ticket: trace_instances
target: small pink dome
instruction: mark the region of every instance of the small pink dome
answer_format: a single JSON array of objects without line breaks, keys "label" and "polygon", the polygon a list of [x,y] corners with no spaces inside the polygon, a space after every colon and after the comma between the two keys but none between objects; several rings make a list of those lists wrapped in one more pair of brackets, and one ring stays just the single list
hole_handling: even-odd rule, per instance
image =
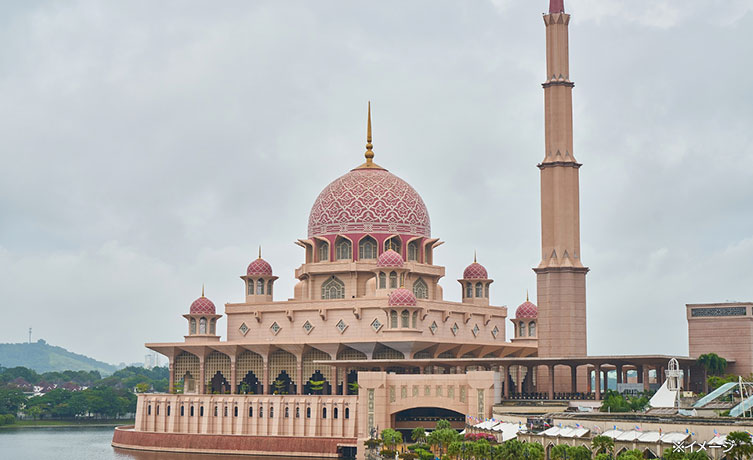
[{"label": "small pink dome", "polygon": [[388,298],[388,306],[416,306],[417,302],[415,295],[409,290],[404,288],[400,288],[391,292]]},{"label": "small pink dome", "polygon": [[487,271],[484,266],[476,262],[474,262],[467,267],[466,267],[463,273],[463,279],[488,279],[488,275]]},{"label": "small pink dome", "polygon": [[215,306],[212,301],[202,295],[191,304],[190,309],[190,314],[207,314],[212,315],[216,314],[216,310]]},{"label": "small pink dome", "polygon": [[248,265],[247,270],[247,276],[272,276],[272,268],[270,264],[260,257],[253,261]]},{"label": "small pink dome", "polygon": [[519,306],[517,307],[515,317],[516,319],[521,318],[537,318],[538,310],[536,305],[527,300]]},{"label": "small pink dome", "polygon": [[377,267],[394,267],[398,268],[403,267],[403,261],[402,256],[392,249],[389,249],[381,254],[378,258],[377,263]]}]

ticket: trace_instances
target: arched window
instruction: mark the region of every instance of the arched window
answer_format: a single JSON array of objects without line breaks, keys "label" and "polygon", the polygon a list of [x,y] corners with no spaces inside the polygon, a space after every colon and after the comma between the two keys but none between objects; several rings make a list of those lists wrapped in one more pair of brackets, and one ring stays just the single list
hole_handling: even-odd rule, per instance
[{"label": "arched window", "polygon": [[489,298],[489,295],[490,283],[486,283],[485,286],[485,297],[488,298]]},{"label": "arched window", "polygon": [[181,417],[185,415],[185,413],[184,409],[185,409],[183,405],[181,405],[180,410],[180,415]]},{"label": "arched window", "polygon": [[210,334],[214,335],[215,333],[216,335],[216,319],[211,319],[210,324]]},{"label": "arched window", "polygon": [[399,254],[402,254],[402,245],[400,237],[396,236],[386,239],[384,245],[384,251],[391,249]]},{"label": "arched window", "polygon": [[311,408],[309,407],[307,407],[306,412],[306,418],[311,418]]},{"label": "arched window", "polygon": [[417,299],[428,299],[428,287],[426,282],[422,278],[418,278],[413,285],[413,293]]},{"label": "arched window", "polygon": [[168,417],[171,416],[171,406],[169,405],[168,404],[166,408],[167,410],[167,415]]},{"label": "arched window", "polygon": [[322,418],[325,419],[327,418],[327,409],[326,407],[322,409]]},{"label": "arched window", "polygon": [[482,283],[478,282],[475,286],[475,296],[476,298],[480,298],[483,297],[483,287]]},{"label": "arched window", "polygon": [[333,417],[334,419],[338,419],[338,409],[339,408],[335,407],[333,409]]},{"label": "arched window", "polygon": [[334,275],[322,284],[322,299],[345,299],[344,287],[344,283],[336,277]]},{"label": "arched window", "polygon": [[406,328],[410,327],[409,321],[410,319],[410,314],[408,310],[403,310],[401,313],[401,327]]},{"label": "arched window", "polygon": [[148,405],[148,408],[147,415],[151,415],[151,405]]},{"label": "arched window", "polygon": [[259,407],[258,414],[259,414],[258,416],[259,418],[263,418],[263,407],[261,404]]},{"label": "arched window", "polygon": [[264,293],[264,284],[265,284],[263,279],[258,279],[257,282],[257,287],[256,294],[259,295],[263,295]]},{"label": "arched window", "polygon": [[389,281],[390,281],[389,285],[391,289],[394,289],[398,287],[397,274],[394,270],[389,275]]},{"label": "arched window", "polygon": [[386,287],[386,275],[384,272],[380,272],[379,275],[379,288],[381,289],[385,289]]},{"label": "arched window", "polygon": [[255,287],[254,280],[249,278],[247,283],[248,285],[248,291],[247,289],[248,295],[254,295],[254,285]]},{"label": "arched window", "polygon": [[206,318],[202,317],[201,319],[200,317],[199,328],[199,333],[202,334],[206,334],[207,332],[207,322]]},{"label": "arched window", "polygon": [[155,407],[156,411],[156,415],[159,415],[160,410],[160,406],[158,403]]},{"label": "arched window", "polygon": [[284,409],[284,418],[289,418],[289,409],[290,408],[286,407]]},{"label": "arched window", "polygon": [[346,407],[345,410],[345,419],[349,419],[349,408]]},{"label": "arched window", "polygon": [[251,405],[249,408],[249,415],[247,416],[252,417],[253,417],[253,408]]},{"label": "arched window", "polygon": [[274,418],[274,406],[270,405],[269,412],[269,418]]},{"label": "arched window", "polygon": [[190,409],[190,416],[193,417],[194,415],[194,406],[191,406]]},{"label": "arched window", "polygon": [[359,259],[364,260],[373,259],[377,259],[377,244],[375,239],[369,236],[366,236],[360,240],[359,245]]},{"label": "arched window", "polygon": [[411,241],[408,245],[408,260],[411,261],[418,261],[419,257],[419,249],[418,242],[416,241]]},{"label": "arched window", "polygon": [[190,334],[196,334],[196,322],[195,318],[191,318],[190,321]]},{"label": "arched window", "polygon": [[300,418],[300,409],[301,408],[297,407],[295,409],[295,418]]},{"label": "arched window", "polygon": [[338,240],[336,243],[336,260],[352,260],[352,245],[350,241],[346,239],[342,238],[338,238]]},{"label": "arched window", "polygon": [[528,334],[530,337],[534,337],[536,334],[536,323],[533,321],[531,321],[528,326]]},{"label": "arched window", "polygon": [[273,280],[269,280],[267,284],[267,295],[271,296],[272,294],[272,290]]},{"label": "arched window", "polygon": [[202,406],[200,406],[199,412],[199,416],[202,417],[204,416],[204,407]]},{"label": "arched window", "polygon": [[524,337],[526,334],[525,322],[521,321],[519,323],[519,335],[520,337]]},{"label": "arched window", "polygon": [[215,405],[214,410],[214,416],[216,417],[218,414],[218,409],[217,405]]},{"label": "arched window", "polygon": [[238,406],[235,406],[234,409],[234,417],[238,417]]},{"label": "arched window", "polygon": [[416,311],[415,310],[412,314],[412,328],[416,329],[417,327],[417,322],[418,312]]},{"label": "arched window", "polygon": [[393,328],[397,328],[398,326],[398,316],[396,311],[391,309],[390,314],[390,327]]},{"label": "arched window", "polygon": [[472,284],[470,283],[466,283],[465,297],[468,298],[472,298],[473,294]]},{"label": "arched window", "polygon": [[318,244],[318,261],[321,262],[328,262],[330,258],[329,255],[329,243],[325,241],[319,241]]}]

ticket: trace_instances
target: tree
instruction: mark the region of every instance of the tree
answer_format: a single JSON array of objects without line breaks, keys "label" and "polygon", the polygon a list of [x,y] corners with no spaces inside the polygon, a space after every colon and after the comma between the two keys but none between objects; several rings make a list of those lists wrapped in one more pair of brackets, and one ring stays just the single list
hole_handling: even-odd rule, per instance
[{"label": "tree", "polygon": [[643,460],[643,456],[640,450],[636,449],[632,449],[634,450],[629,450],[625,451],[618,455],[617,459],[620,460]]},{"label": "tree", "polygon": [[540,444],[533,442],[522,442],[523,447],[522,458],[525,460],[543,460],[545,457],[545,452],[544,447]]},{"label": "tree", "polygon": [[550,452],[550,458],[553,460],[562,460],[569,459],[568,450],[569,446],[563,444],[553,446]]},{"label": "tree", "polygon": [[710,459],[706,451],[698,450],[697,451],[691,452],[686,454],[685,459],[688,460],[706,460]]},{"label": "tree", "polygon": [[593,437],[591,444],[593,452],[598,455],[600,453],[606,453],[610,458],[614,451],[614,441],[611,437],[600,435]]},{"label": "tree", "polygon": [[411,438],[414,442],[419,443],[423,442],[426,438],[426,432],[424,428],[422,427],[417,427],[412,430],[411,434]]},{"label": "tree", "polygon": [[686,454],[683,450],[677,449],[671,448],[673,449],[665,449],[662,458],[665,460],[686,460]]},{"label": "tree", "polygon": [[437,421],[435,429],[438,430],[446,429],[450,429],[451,425],[449,421],[444,419],[441,419]]},{"label": "tree", "polygon": [[135,387],[135,392],[138,393],[146,393],[150,388],[149,384],[147,383],[138,383]]},{"label": "tree", "polygon": [[324,386],[325,380],[317,380],[309,379],[308,383],[309,383],[310,390],[314,392],[318,392],[322,391]]},{"label": "tree", "polygon": [[734,431],[736,432],[731,432],[726,436],[725,447],[727,449],[727,456],[737,460],[744,460],[751,457],[753,454],[753,443],[751,440],[751,436],[746,432]]},{"label": "tree", "polygon": [[522,442],[516,439],[510,439],[502,444],[500,451],[500,455],[503,460],[519,460],[523,458],[524,446]]},{"label": "tree", "polygon": [[586,446],[580,445],[582,446],[574,446],[568,448],[568,458],[571,460],[591,460],[592,455],[590,450]]},{"label": "tree", "polygon": [[17,388],[0,388],[0,414],[10,414],[15,415],[27,399],[21,390]]},{"label": "tree", "polygon": [[697,363],[704,367],[707,373],[711,375],[718,376],[723,375],[727,367],[727,363],[726,359],[719,356],[715,353],[702,354],[697,360]]},{"label": "tree", "polygon": [[403,442],[402,435],[401,433],[393,429],[388,428],[381,432],[381,438],[383,443],[387,448],[391,450],[395,450],[396,446]]},{"label": "tree", "polygon": [[[605,453],[599,453],[598,455],[597,453],[594,459],[595,460],[611,460],[612,458],[613,457],[609,454]],[[666,456],[665,459],[666,460]]]}]

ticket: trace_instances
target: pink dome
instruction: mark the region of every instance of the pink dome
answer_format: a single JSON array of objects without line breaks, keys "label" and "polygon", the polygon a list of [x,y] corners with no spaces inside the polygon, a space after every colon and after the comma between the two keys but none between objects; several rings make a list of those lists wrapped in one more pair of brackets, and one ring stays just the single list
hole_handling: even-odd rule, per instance
[{"label": "pink dome", "polygon": [[391,292],[388,298],[388,306],[415,306],[417,302],[415,295],[409,290],[404,288],[400,288]]},{"label": "pink dome", "polygon": [[395,251],[390,249],[381,254],[378,258],[377,263],[377,267],[393,267],[398,268],[403,267],[403,261],[402,256]]},{"label": "pink dome", "polygon": [[384,169],[376,167],[365,169],[354,169],[330,183],[318,196],[310,212],[308,228],[309,237],[349,233],[391,233],[430,237],[430,221],[428,211],[421,197],[408,183]]},{"label": "pink dome", "polygon": [[212,315],[216,314],[216,310],[215,306],[212,301],[202,295],[191,304],[190,309],[190,314],[205,314]]},{"label": "pink dome", "polygon": [[272,276],[272,268],[270,264],[260,257],[250,263],[247,268],[247,276]]},{"label": "pink dome", "polygon": [[463,279],[488,279],[488,275],[487,271],[484,266],[476,262],[474,262],[467,267],[466,267],[463,273]]},{"label": "pink dome", "polygon": [[537,318],[538,310],[536,305],[527,300],[527,301],[517,307],[516,311],[515,318]]}]

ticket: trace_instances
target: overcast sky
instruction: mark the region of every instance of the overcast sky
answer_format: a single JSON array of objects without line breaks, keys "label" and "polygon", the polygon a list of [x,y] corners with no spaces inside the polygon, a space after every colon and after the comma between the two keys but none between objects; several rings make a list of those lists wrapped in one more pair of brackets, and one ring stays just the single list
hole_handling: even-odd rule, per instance
[{"label": "overcast sky", "polygon": [[[187,330],[183,315],[206,283],[206,293],[218,306],[243,299],[242,275],[260,245],[278,277],[276,300],[292,297],[293,271],[303,260],[303,250],[292,243],[306,236],[309,209],[323,187],[364,160],[366,101],[372,100],[375,161],[409,182],[423,197],[432,219],[432,234],[445,241],[434,260],[448,269],[443,283],[446,300],[460,300],[458,279],[476,251],[493,279],[491,302],[514,310],[529,290],[535,303],[535,273],[540,257],[539,161],[543,160],[544,13],[548,0],[429,1],[0,2],[0,190],[0,342],[23,342],[30,326],[36,338],[113,363],[143,361],[145,341],[178,341]],[[592,269],[587,278],[589,353],[687,353],[686,303],[753,299],[753,31],[753,2],[746,0],[566,0],[571,20],[571,78],[574,82],[575,155],[581,167],[582,261]]]}]

